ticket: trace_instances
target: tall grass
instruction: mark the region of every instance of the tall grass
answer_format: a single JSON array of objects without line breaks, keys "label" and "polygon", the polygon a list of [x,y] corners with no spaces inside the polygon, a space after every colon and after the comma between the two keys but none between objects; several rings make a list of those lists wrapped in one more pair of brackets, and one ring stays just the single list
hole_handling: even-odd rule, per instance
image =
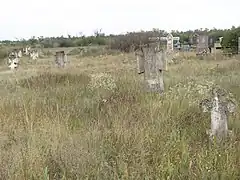
[{"label": "tall grass", "polygon": [[[165,73],[166,93],[162,96],[155,94],[149,94],[142,91],[140,77],[134,76],[130,73],[126,72],[118,76],[112,76],[113,81],[97,86],[93,83],[93,79],[98,77],[87,74],[58,73],[60,74],[47,73],[15,82],[15,92],[1,93],[0,112],[0,179],[105,179],[213,179],[236,180],[240,178],[240,144],[239,139],[240,133],[239,112],[230,117],[229,127],[234,130],[234,137],[221,145],[213,145],[208,142],[208,137],[205,132],[210,126],[210,116],[201,112],[198,106],[198,100],[201,100],[202,96],[199,90],[203,89],[204,83],[213,81],[233,92],[238,103],[240,99],[239,87],[240,63],[236,61],[218,63],[223,64],[218,69],[207,69],[208,64],[200,61],[182,63],[173,67],[170,72]],[[8,86],[7,82],[1,82],[3,86]],[[109,85],[114,88],[105,88]],[[102,83],[103,80],[94,82]],[[207,88],[212,84],[208,83]]]}]

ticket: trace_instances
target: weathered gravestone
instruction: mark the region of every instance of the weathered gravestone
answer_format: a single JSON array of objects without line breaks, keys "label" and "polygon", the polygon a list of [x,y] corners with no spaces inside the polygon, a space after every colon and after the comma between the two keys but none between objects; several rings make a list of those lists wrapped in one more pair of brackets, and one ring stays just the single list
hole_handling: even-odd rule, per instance
[{"label": "weathered gravestone", "polygon": [[8,56],[8,64],[9,64],[13,63],[11,62],[19,64],[20,59],[19,58],[16,52],[17,51],[12,51]]},{"label": "weathered gravestone", "polygon": [[145,86],[147,91],[150,92],[157,92],[162,93],[164,90],[164,88],[163,74],[165,58],[163,51],[162,51],[158,49],[156,44],[154,43],[155,44],[150,44],[140,47],[140,51],[136,52],[138,69],[138,74],[140,74],[144,73]]},{"label": "weathered gravestone", "polygon": [[28,56],[30,52],[31,48],[32,47],[26,46],[27,47],[23,48],[23,52],[25,56],[26,54]]},{"label": "weathered gravestone", "polygon": [[174,50],[174,40],[176,40],[179,44],[180,37],[172,37],[174,36],[170,33],[166,36],[168,37],[161,37],[162,40],[167,40],[167,52],[172,53]]},{"label": "weathered gravestone", "polygon": [[17,56],[20,58],[22,57],[22,50],[20,49],[19,48]]},{"label": "weathered gravestone", "polygon": [[17,57],[16,53],[12,51],[12,52],[9,53],[8,58],[11,60],[17,58]]},{"label": "weathered gravestone", "polygon": [[240,37],[238,37],[238,54],[240,54]]},{"label": "weathered gravestone", "polygon": [[198,34],[197,39],[196,54],[199,55],[206,55],[208,51],[209,44],[208,43],[208,36],[206,35],[199,35]]},{"label": "weathered gravestone", "polygon": [[168,62],[172,61],[173,60],[174,46],[174,41],[177,41],[178,43],[179,44],[180,37],[175,37],[170,33],[165,37],[150,37],[149,40],[152,41],[156,41],[154,42],[158,41],[159,43],[159,47],[161,43],[162,42],[164,41],[168,42],[166,44],[166,52],[163,53],[166,53],[166,69],[167,71],[167,66]]},{"label": "weathered gravestone", "polygon": [[9,66],[8,67],[12,70],[17,69],[19,64],[19,59],[17,58],[13,59],[8,59]]},{"label": "weathered gravestone", "polygon": [[215,88],[212,91],[212,98],[210,99],[205,99],[201,101],[200,105],[203,110],[203,112],[211,112],[211,129],[207,131],[208,136],[209,134],[211,140],[213,140],[213,138],[217,138],[217,141],[221,140],[227,136],[227,135],[232,132],[228,130],[228,114],[234,112],[236,108],[236,104],[231,100],[225,97],[227,93],[223,89]]},{"label": "weathered gravestone", "polygon": [[39,58],[39,54],[37,50],[33,50],[29,52],[29,58],[31,58],[33,60],[37,60]]},{"label": "weathered gravestone", "polygon": [[55,59],[56,65],[59,67],[65,67],[67,60],[67,56],[64,51],[58,51],[57,53],[56,51]]}]

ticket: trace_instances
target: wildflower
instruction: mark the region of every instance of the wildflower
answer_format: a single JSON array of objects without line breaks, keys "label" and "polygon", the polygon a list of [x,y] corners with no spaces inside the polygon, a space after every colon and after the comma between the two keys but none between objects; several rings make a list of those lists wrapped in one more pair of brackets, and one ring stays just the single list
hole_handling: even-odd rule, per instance
[{"label": "wildflower", "polygon": [[91,80],[89,84],[88,85],[89,88],[92,89],[101,88],[112,91],[113,90],[117,87],[115,82],[113,78],[112,79],[111,75],[104,73],[100,73],[98,74],[94,74],[91,76]]}]

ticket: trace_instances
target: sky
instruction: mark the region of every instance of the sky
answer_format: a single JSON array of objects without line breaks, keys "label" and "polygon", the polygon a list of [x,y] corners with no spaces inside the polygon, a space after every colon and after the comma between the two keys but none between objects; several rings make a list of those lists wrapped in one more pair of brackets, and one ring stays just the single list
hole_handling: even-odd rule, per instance
[{"label": "sky", "polygon": [[169,32],[172,30],[185,30],[201,28],[230,28],[233,26],[240,26],[240,0],[165,0],[149,0],[145,1],[137,0],[122,0],[120,1],[108,0],[24,0],[5,0],[1,2],[0,13],[0,40],[14,40],[23,38],[27,39],[33,36],[40,37],[38,36],[50,37],[55,36],[80,35],[80,31],[85,35],[92,35],[95,29],[100,29],[107,34],[116,34],[142,30],[150,30],[155,27]]}]

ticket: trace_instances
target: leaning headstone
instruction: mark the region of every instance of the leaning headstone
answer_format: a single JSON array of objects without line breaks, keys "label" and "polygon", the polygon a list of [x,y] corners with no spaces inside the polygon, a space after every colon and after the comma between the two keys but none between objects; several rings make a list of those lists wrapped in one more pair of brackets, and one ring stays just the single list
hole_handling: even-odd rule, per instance
[{"label": "leaning headstone", "polygon": [[138,74],[144,73],[144,55],[142,51],[138,51],[135,53],[137,60],[137,65],[138,67],[137,66]]},{"label": "leaning headstone", "polygon": [[150,44],[152,45],[148,45],[141,47],[141,51],[137,53],[138,65],[138,72],[139,74],[144,73],[144,78],[146,90],[149,92],[156,92],[163,93],[164,89],[163,73],[164,67],[164,56],[163,51],[161,51],[157,50],[156,44],[154,45]]},{"label": "leaning headstone", "polygon": [[206,55],[208,51],[208,36],[206,35],[199,35],[198,37],[197,35],[197,39],[196,54],[199,55]]},{"label": "leaning headstone", "polygon": [[226,98],[226,92],[225,92],[221,89],[213,89],[212,94],[212,98],[210,99],[204,99],[200,104],[200,105],[203,110],[203,112],[211,112],[211,129],[207,131],[208,136],[209,134],[211,140],[213,140],[213,138],[217,138],[217,141],[221,140],[227,136],[227,135],[232,133],[228,129],[228,115],[229,111],[231,113],[235,111],[236,105],[233,101]]},{"label": "leaning headstone", "polygon": [[58,51],[57,53],[56,51],[55,59],[56,57],[55,61],[57,66],[60,67],[65,67],[67,60],[67,56],[64,51]]}]

